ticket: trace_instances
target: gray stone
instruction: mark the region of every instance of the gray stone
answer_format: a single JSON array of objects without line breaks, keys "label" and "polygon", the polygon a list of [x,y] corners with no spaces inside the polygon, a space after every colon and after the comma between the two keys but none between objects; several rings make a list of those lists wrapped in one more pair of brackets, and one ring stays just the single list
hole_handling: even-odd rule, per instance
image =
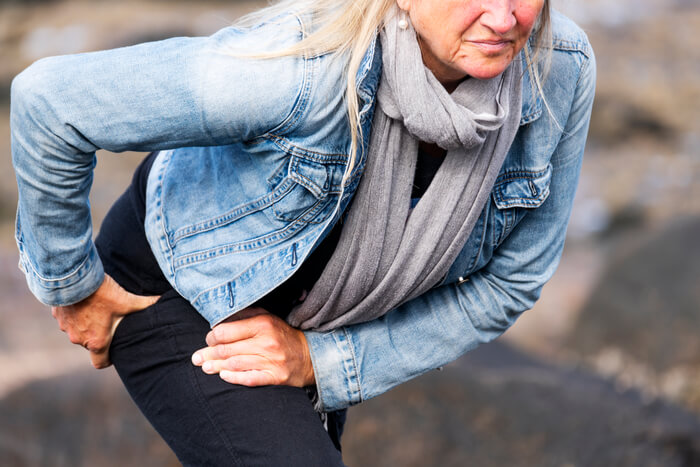
[{"label": "gray stone", "polygon": [[700,367],[700,217],[676,222],[652,236],[638,246],[611,261],[580,315],[568,343],[570,348],[580,355],[594,355],[607,347],[620,349],[625,355],[644,363],[660,373],[674,366],[689,365]]},{"label": "gray stone", "polygon": [[631,391],[619,393],[609,381],[583,371],[558,367],[529,358],[501,344],[493,343],[476,350],[441,371],[432,372],[351,410],[347,430],[343,441],[345,461],[351,466],[378,465],[407,466],[619,466],[700,466],[700,419],[663,401],[645,404],[639,394]]},{"label": "gray stone", "polygon": [[2,425],[0,436],[0,464],[6,467],[34,466],[61,467],[85,466],[104,467],[138,465],[157,467],[167,467],[180,465],[174,455],[141,414],[131,400],[113,371],[87,371],[55,378],[33,382],[9,394],[0,401],[0,418]]}]

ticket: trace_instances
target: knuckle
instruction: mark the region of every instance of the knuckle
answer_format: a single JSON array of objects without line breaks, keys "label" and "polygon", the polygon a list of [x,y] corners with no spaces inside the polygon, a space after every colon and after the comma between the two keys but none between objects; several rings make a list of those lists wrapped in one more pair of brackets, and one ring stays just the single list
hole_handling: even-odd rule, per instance
[{"label": "knuckle", "polygon": [[98,353],[102,353],[107,349],[108,345],[108,340],[105,338],[97,338],[99,339],[94,339],[87,344],[88,349],[94,352]]},{"label": "knuckle", "polygon": [[71,343],[76,344],[82,344],[83,342],[80,336],[75,334],[71,332],[69,332],[68,335],[68,337]]},{"label": "knuckle", "polygon": [[198,352],[202,359],[202,363],[206,361],[215,359],[217,356],[217,354],[214,347],[207,347],[202,350],[198,351]]},{"label": "knuckle", "polygon": [[269,371],[263,371],[259,377],[260,385],[282,385],[284,382],[279,375]]},{"label": "knuckle", "polygon": [[225,365],[227,369],[234,371],[238,369],[239,365],[238,359],[234,357],[229,357],[231,358],[226,359]]},{"label": "knuckle", "polygon": [[222,345],[217,345],[215,348],[215,353],[217,358],[221,359],[225,359],[229,354],[230,345],[228,344],[220,344]]},{"label": "knuckle", "polygon": [[291,373],[285,368],[284,368],[277,372],[277,377],[278,381],[276,381],[276,384],[281,384],[285,383],[290,380]]},{"label": "knuckle", "polygon": [[276,338],[272,337],[271,337],[267,339],[266,338],[265,348],[270,351],[272,352],[276,352],[280,350],[281,346],[279,342]]},{"label": "knuckle", "polygon": [[211,334],[212,334],[214,341],[217,342],[225,340],[226,335],[226,331],[223,325],[217,327],[213,329]]},{"label": "knuckle", "polygon": [[213,347],[214,346],[216,342],[213,331],[211,331],[206,335],[205,340],[206,344],[211,347]]},{"label": "knuckle", "polygon": [[263,333],[269,333],[273,328],[273,322],[269,315],[259,315],[256,319],[256,323],[259,331]]},{"label": "knuckle", "polygon": [[242,384],[246,386],[256,386],[260,385],[259,376],[259,375],[253,373],[258,373],[256,372],[247,372],[243,374],[244,375],[240,378],[241,380],[241,384]]}]

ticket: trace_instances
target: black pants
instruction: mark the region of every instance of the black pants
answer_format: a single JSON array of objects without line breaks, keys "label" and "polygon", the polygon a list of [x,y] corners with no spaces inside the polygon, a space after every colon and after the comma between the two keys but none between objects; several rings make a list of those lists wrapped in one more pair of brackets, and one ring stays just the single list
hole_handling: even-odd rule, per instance
[{"label": "black pants", "polygon": [[205,336],[210,329],[208,324],[189,303],[173,290],[162,275],[147,243],[143,226],[146,181],[154,156],[149,156],[137,170],[131,185],[114,205],[106,217],[96,243],[106,272],[128,291],[142,295],[163,295],[157,303],[143,311],[127,315],[117,329],[110,350],[110,358],[129,393],[143,413],[172,449],[184,465],[289,466],[325,466],[342,465],[339,442],[346,411],[329,414],[327,432],[314,409],[304,389],[281,386],[250,388],[226,383],[216,375],[207,375],[189,361],[193,352],[205,346]]}]

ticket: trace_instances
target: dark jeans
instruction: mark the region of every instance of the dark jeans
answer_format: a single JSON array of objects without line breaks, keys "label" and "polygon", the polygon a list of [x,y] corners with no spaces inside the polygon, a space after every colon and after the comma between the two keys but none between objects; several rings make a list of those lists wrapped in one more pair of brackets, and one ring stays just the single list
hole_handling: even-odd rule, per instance
[{"label": "dark jeans", "polygon": [[137,170],[131,185],[108,213],[96,242],[106,272],[127,290],[142,295],[163,295],[158,302],[145,310],[126,316],[117,329],[110,350],[110,357],[127,390],[142,412],[173,450],[184,465],[291,466],[325,466],[342,465],[339,442],[346,411],[329,413],[327,432],[313,407],[304,389],[281,386],[251,388],[228,384],[215,375],[206,375],[190,361],[192,353],[205,345],[205,336],[210,329],[208,324],[189,303],[173,290],[162,275],[148,246],[143,228],[145,181],[153,159],[151,155]]}]

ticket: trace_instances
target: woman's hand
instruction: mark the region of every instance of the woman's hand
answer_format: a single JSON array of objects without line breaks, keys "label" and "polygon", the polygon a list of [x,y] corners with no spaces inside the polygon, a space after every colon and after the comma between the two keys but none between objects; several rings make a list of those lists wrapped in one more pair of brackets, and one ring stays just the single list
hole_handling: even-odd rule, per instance
[{"label": "woman's hand", "polygon": [[90,353],[91,361],[94,367],[100,369],[110,366],[109,355],[109,348],[114,332],[122,318],[126,315],[146,308],[158,300],[159,296],[140,296],[129,293],[118,284],[110,276],[105,274],[105,279],[98,289],[92,295],[74,305],[51,307],[52,314],[57,321],[61,330],[67,333],[71,342],[85,347]]},{"label": "woman's hand", "polygon": [[196,366],[201,366],[204,372],[210,374],[219,374],[222,379],[230,383],[248,386],[283,385],[302,387],[315,384],[315,378],[307,343],[304,334],[277,317],[260,308],[248,308],[238,313],[231,319],[216,326],[206,337],[207,347],[199,350],[193,354],[192,361]]}]

